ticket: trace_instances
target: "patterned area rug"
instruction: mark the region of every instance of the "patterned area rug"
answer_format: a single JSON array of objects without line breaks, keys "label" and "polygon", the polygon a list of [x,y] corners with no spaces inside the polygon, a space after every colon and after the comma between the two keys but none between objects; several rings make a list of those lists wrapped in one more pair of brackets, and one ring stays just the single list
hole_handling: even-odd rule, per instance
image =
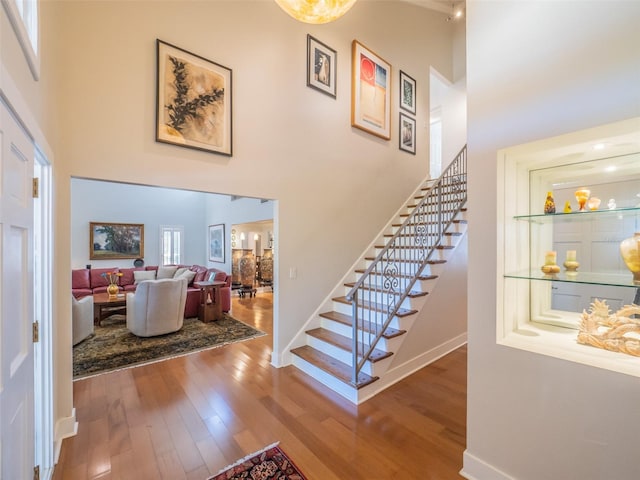
[{"label": "patterned area rug", "polygon": [[258,452],[251,454],[219,472],[219,473],[207,480],[239,480],[243,479],[252,480],[306,480],[304,476],[282,450],[275,443]]},{"label": "patterned area rug", "polygon": [[102,321],[102,326],[96,326],[94,335],[73,347],[73,368],[74,380],[110,371],[162,360],[245,340],[262,336],[264,333],[225,314],[222,320],[209,323],[202,323],[196,318],[185,319],[182,329],[177,332],[160,336],[145,338],[135,336],[126,327],[125,317],[121,315],[114,315]]}]

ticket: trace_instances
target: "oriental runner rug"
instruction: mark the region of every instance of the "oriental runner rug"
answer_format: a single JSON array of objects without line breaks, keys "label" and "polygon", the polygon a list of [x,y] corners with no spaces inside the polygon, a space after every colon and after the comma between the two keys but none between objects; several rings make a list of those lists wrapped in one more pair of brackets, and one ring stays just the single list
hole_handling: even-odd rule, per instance
[{"label": "oriental runner rug", "polygon": [[225,313],[224,318],[218,321],[203,323],[196,318],[185,319],[182,329],[177,332],[159,336],[145,338],[135,336],[126,327],[126,318],[121,315],[114,315],[103,320],[100,326],[95,326],[94,335],[73,347],[73,370],[74,380],[111,371],[163,360],[254,338],[265,335],[265,333],[233,318]]},{"label": "oriental runner rug", "polygon": [[290,480],[307,480],[295,465],[279,447],[276,442],[260,451],[253,453],[222,470],[214,476],[209,478],[208,480]]}]

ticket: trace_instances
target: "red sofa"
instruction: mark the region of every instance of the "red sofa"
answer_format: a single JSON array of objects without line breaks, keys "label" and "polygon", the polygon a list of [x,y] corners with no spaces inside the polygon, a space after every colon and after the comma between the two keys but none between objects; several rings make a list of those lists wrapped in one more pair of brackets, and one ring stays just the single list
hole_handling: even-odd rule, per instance
[{"label": "red sofa", "polygon": [[[119,289],[125,292],[134,292],[137,286],[134,282],[134,270],[158,270],[158,266],[148,266],[143,268],[106,268],[76,269],[72,270],[72,294],[77,298],[98,293],[106,292],[108,281],[102,274],[108,272],[118,272],[123,274],[118,279]],[[191,271],[195,272],[195,277],[188,284],[184,318],[197,317],[200,301],[200,291],[193,283],[207,280],[218,281],[223,281],[227,284],[220,289],[222,312],[229,312],[231,308],[231,276],[225,272],[214,268],[208,268],[198,265],[189,266],[182,265],[178,267],[187,267]]]}]

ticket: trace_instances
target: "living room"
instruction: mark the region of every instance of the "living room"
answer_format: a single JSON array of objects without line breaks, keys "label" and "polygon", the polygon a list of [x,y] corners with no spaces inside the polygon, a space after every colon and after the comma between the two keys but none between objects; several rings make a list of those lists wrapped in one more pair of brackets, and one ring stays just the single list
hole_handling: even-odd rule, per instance
[{"label": "living room", "polygon": [[[72,183],[72,225],[71,229],[73,306],[74,378],[78,379],[135,364],[141,364],[249,338],[258,334],[236,320],[230,311],[231,295],[238,296],[242,290],[238,269],[239,257],[233,253],[250,251],[257,267],[266,250],[272,256],[273,237],[273,201],[147,186],[73,178]],[[174,318],[169,314],[149,319],[153,324],[138,326],[143,319],[130,318],[125,308],[136,299],[127,295],[136,291],[135,285],[150,274],[155,278],[157,268],[162,267],[163,278],[168,274],[164,265],[185,264],[193,272],[189,277],[183,318]],[[101,225],[119,226],[135,229],[141,240],[135,252],[109,254],[107,259],[101,258],[102,247],[96,231]],[[227,282],[221,287],[217,287],[210,293],[216,305],[211,312],[200,311],[202,290],[198,287],[201,274],[217,271],[215,280]],[[273,281],[263,282],[261,268],[256,268],[250,288],[252,295],[273,295]],[[125,274],[115,279],[121,291],[114,298],[103,292],[107,270]],[[149,315],[158,308],[150,306]],[[214,240],[220,251],[214,251]]]}]

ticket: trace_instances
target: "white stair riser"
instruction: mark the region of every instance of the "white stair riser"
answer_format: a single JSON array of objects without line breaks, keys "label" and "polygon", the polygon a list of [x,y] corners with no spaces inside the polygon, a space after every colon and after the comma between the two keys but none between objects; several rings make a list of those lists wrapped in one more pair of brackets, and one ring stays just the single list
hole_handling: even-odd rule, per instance
[{"label": "white stair riser", "polygon": [[[399,296],[386,294],[385,292],[365,291],[363,293],[365,301],[385,305],[393,304],[398,301]],[[415,309],[421,306],[424,302],[420,301],[425,297],[409,297],[402,302],[401,307],[408,309]],[[345,294],[351,289],[345,288]]]},{"label": "white stair riser", "polygon": [[[453,232],[464,232],[463,228],[468,224],[459,222],[454,222],[444,231]],[[401,227],[399,226],[393,226],[392,225],[390,234],[396,234]],[[460,218],[462,217],[458,216],[455,218],[458,220],[467,220],[464,218]],[[398,222],[399,224],[404,222],[404,220],[400,219],[403,220]]]},{"label": "white stair riser", "polygon": [[353,403],[358,403],[358,390],[353,387],[338,380],[331,375],[306,361],[296,355],[292,355],[292,361],[293,365],[345,398]]},{"label": "white stair riser", "polygon": [[[396,245],[407,247],[421,248],[426,243],[430,245],[434,243],[438,236],[428,235],[425,237],[412,235],[400,237],[396,240]],[[441,245],[453,246],[457,244],[457,239],[455,236],[445,235],[442,239]],[[384,237],[377,245],[387,244],[391,239],[391,237]],[[375,255],[379,254],[383,247],[377,247],[375,250]]]},{"label": "white stair riser", "polygon": [[[321,327],[329,331],[351,338],[353,333],[352,327],[345,324],[321,317]],[[397,349],[401,344],[403,340],[403,334],[389,339],[382,337],[379,342],[376,348],[386,352],[392,352],[397,351]]]}]

